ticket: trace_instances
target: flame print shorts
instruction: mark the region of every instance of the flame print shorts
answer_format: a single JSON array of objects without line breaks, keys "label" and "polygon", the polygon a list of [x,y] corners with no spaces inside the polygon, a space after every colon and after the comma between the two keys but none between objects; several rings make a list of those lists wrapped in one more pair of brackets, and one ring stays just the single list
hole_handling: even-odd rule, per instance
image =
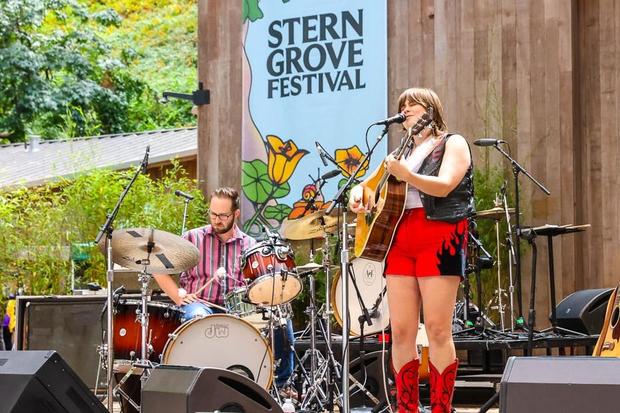
[{"label": "flame print shorts", "polygon": [[386,258],[385,275],[395,275],[419,277],[447,275],[457,275],[463,278],[465,274],[466,264],[468,225],[467,218],[455,223],[450,223],[443,221],[433,221],[427,219],[423,208],[415,208],[406,210],[399,224],[391,248]]}]

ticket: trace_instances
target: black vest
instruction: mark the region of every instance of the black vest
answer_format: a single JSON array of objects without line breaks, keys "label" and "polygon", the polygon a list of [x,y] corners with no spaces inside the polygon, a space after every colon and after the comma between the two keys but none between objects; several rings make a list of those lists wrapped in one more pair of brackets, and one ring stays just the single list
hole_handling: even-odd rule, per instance
[{"label": "black vest", "polygon": [[[427,219],[443,221],[454,223],[468,217],[473,216],[475,212],[474,199],[473,164],[473,156],[470,165],[465,175],[460,183],[445,197],[437,197],[426,194],[420,191],[420,196],[426,215]],[[441,141],[427,157],[423,161],[418,173],[422,175],[433,176],[437,176],[441,166],[445,150],[445,146],[447,141],[452,134],[446,134]]]}]

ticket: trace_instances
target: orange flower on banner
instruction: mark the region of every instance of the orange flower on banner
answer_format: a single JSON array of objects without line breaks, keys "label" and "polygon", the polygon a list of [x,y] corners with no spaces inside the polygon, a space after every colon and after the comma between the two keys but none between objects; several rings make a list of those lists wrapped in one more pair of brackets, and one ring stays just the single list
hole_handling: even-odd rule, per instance
[{"label": "orange flower on banner", "polygon": [[278,137],[274,135],[267,135],[268,162],[268,173],[269,177],[274,184],[280,185],[287,182],[292,175],[302,157],[309,153],[305,150],[300,150],[292,140],[284,142]]},{"label": "orange flower on banner", "polygon": [[[345,177],[350,177],[360,164],[363,155],[361,151],[357,145],[353,145],[355,146],[345,149],[337,149],[335,152],[335,160],[342,172]],[[360,171],[357,176],[358,178],[366,174],[369,166],[368,160],[366,160]]]},{"label": "orange flower on banner", "polygon": [[[315,212],[315,210],[322,210],[328,208],[332,201],[325,203],[323,200],[322,196],[317,194],[317,190],[316,185],[310,184],[305,186],[302,192],[302,196],[303,200],[300,200],[294,203],[293,208],[288,217],[288,219],[297,219]],[[307,207],[308,203],[314,196],[314,208]]]}]

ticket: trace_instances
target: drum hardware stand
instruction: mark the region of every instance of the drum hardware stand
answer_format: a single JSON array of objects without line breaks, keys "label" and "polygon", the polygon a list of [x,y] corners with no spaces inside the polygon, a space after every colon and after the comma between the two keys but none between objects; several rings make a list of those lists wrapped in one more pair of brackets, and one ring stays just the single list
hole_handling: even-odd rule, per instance
[{"label": "drum hardware stand", "polygon": [[107,319],[107,364],[108,368],[107,375],[107,403],[108,409],[111,413],[113,409],[113,373],[112,369],[114,356],[113,341],[113,323],[113,319],[112,304],[113,300],[112,293],[112,287],[114,275],[112,256],[112,241],[113,229],[112,225],[120,209],[122,203],[127,194],[139,175],[146,172],[148,165],[150,146],[147,146],[144,157],[140,166],[132,178],[123,191],[111,213],[107,214],[107,218],[96,237],[95,243],[99,243],[105,234],[106,259],[107,267],[107,304],[109,309]]},{"label": "drum hardware stand", "polygon": [[550,191],[543,185],[539,182],[501,147],[500,144],[505,142],[501,140],[497,140],[492,146],[496,149],[511,163],[513,172],[515,193],[515,224],[512,228],[516,236],[515,255],[515,263],[517,287],[518,314],[517,323],[521,323],[523,319],[522,287],[521,266],[520,242],[523,237],[521,229],[520,220],[519,183],[519,173],[522,173],[526,176],[547,195],[550,195]]}]

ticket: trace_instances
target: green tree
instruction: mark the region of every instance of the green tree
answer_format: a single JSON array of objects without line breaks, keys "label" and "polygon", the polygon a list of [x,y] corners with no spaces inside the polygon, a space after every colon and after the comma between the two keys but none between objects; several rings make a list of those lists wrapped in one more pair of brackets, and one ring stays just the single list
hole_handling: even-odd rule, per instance
[{"label": "green tree", "polygon": [[139,98],[144,93],[145,87],[144,83],[131,77],[126,70],[130,55],[121,52],[117,58],[97,32],[111,26],[118,26],[121,20],[118,14],[110,9],[90,13],[78,0],[5,0],[0,3],[0,129],[1,137],[13,142],[23,141],[28,133],[41,134],[45,139],[63,135],[82,136],[92,134],[122,132],[128,125],[127,109],[131,100]]}]

